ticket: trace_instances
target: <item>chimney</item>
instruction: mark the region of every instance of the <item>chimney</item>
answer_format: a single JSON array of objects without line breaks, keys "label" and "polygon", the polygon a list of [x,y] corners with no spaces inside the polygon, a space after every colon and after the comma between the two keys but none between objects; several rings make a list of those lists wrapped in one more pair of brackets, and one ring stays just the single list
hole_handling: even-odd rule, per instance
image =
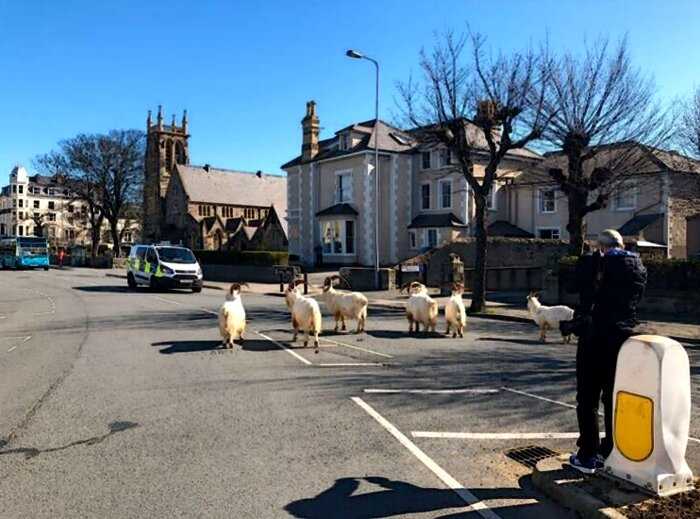
[{"label": "chimney", "polygon": [[151,110],[148,110],[147,119],[147,130],[149,130],[151,126],[152,122],[151,114]]},{"label": "chimney", "polygon": [[490,100],[480,100],[477,106],[476,121],[491,122],[491,124],[495,124],[496,113],[497,107],[495,102]]},{"label": "chimney", "polygon": [[210,165],[209,164],[205,164],[203,167],[203,169],[207,172],[209,172],[210,168]]},{"label": "chimney", "polygon": [[186,108],[183,112],[182,123],[183,132],[186,134],[187,134],[188,128],[188,120],[187,111]]},{"label": "chimney", "polygon": [[303,138],[302,145],[302,160],[306,161],[314,158],[319,153],[319,138],[320,128],[319,119],[316,114],[316,102],[312,100],[306,103],[306,114],[302,121]]},{"label": "chimney", "polygon": [[162,105],[160,105],[158,106],[158,110],[157,121],[158,129],[161,130],[163,129],[163,122],[162,109]]},{"label": "chimney", "polygon": [[258,178],[262,178],[262,171],[260,170],[259,169],[256,173],[256,175]]}]

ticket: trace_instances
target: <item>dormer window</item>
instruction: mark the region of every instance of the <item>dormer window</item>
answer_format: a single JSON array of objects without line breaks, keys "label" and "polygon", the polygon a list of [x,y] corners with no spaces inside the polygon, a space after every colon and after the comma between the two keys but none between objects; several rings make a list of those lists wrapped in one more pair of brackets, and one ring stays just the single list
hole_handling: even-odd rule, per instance
[{"label": "dormer window", "polygon": [[431,152],[429,151],[425,151],[421,153],[421,169],[430,169],[431,165]]},{"label": "dormer window", "polygon": [[341,133],[339,136],[339,149],[343,151],[348,150],[350,147],[350,137],[348,133]]}]

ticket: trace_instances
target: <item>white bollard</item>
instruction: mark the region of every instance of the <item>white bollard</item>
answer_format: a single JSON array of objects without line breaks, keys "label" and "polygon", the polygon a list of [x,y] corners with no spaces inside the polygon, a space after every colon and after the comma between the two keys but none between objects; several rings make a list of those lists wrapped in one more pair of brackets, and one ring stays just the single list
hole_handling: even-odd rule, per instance
[{"label": "white bollard", "polygon": [[613,397],[613,425],[614,449],[606,461],[604,470],[609,474],[637,485],[654,494],[665,496],[693,488],[693,475],[685,459],[689,433],[691,404],[689,359],[684,349],[678,342],[666,337],[648,335],[632,336],[622,346],[618,356]]}]

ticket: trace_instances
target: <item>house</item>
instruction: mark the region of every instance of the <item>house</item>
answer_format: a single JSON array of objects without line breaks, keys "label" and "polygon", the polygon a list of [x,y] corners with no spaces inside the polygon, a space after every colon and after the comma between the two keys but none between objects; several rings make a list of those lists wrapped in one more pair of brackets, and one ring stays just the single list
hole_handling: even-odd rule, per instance
[{"label": "house", "polygon": [[[339,130],[330,138],[320,140],[320,124],[315,102],[309,101],[306,107],[306,114],[302,121],[302,153],[281,167],[287,172],[287,198],[289,250],[307,264],[317,263],[375,265],[375,223],[379,233],[379,263],[389,265],[428,248],[469,235],[474,208],[469,187],[446,149],[425,138],[420,129],[401,130],[383,121],[371,120],[353,124]],[[525,148],[509,153],[503,161],[499,174],[501,180],[489,199],[489,207],[493,209],[494,221],[498,219],[502,189],[522,172],[541,162],[542,156]],[[476,174],[483,174],[487,154],[485,142],[473,126],[470,134],[483,153],[477,153]],[[375,192],[375,171],[374,156],[375,138],[379,149],[379,193]],[[378,198],[378,215],[375,207]]]},{"label": "house", "polygon": [[172,173],[165,199],[165,214],[162,235],[164,239],[184,243],[195,249],[222,250],[287,250],[288,243],[284,220],[280,219],[279,212],[286,214],[286,178],[276,175],[219,169],[207,165],[199,166],[177,164]]},{"label": "house", "polygon": [[[0,191],[0,235],[33,236],[45,236],[52,248],[67,248],[78,245],[89,245],[91,241],[90,225],[85,204],[71,191],[65,178],[59,175],[30,175],[24,167],[18,165],[10,171],[10,183]],[[129,211],[127,216],[119,220],[118,229],[122,234],[122,246],[127,248],[140,236],[140,223],[138,217],[132,215],[133,211]],[[101,230],[102,242],[108,248],[112,248],[108,222],[104,219]]]},{"label": "house", "polygon": [[[688,257],[688,221],[700,211],[700,162],[675,152],[651,148],[634,142],[611,144],[598,152],[600,159],[595,158],[586,165],[591,170],[600,165],[614,163],[617,157],[627,166],[618,165],[619,176],[612,184],[612,192],[606,206],[585,216],[586,239],[594,239],[602,229],[615,228],[621,233],[629,247],[652,255],[679,258]],[[525,172],[517,177],[507,189],[506,213],[501,216],[509,223],[535,237],[567,240],[568,205],[566,197],[547,173],[550,168],[566,168],[566,159],[562,152],[547,153],[537,167]]]},{"label": "house", "polygon": [[286,178],[282,176],[217,168],[208,165],[196,166],[190,164],[188,122],[187,113],[183,113],[181,124],[177,123],[174,115],[170,125],[165,125],[160,105],[156,121],[152,123],[150,110],[146,120],[147,134],[144,175],[144,208],[143,215],[144,241],[151,242],[166,240],[183,243],[193,248],[215,250],[228,249],[287,250],[286,226],[287,199],[286,194]]}]

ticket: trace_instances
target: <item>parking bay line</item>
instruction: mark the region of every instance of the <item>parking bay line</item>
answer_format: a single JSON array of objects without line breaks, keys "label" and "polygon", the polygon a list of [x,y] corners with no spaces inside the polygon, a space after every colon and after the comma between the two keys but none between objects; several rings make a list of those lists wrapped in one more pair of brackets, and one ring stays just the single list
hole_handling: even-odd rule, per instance
[{"label": "parking bay line", "polygon": [[379,352],[369,349],[358,346],[345,343],[322,337],[321,336],[320,341],[324,341],[335,345],[357,350],[365,352],[371,354],[387,358],[393,358],[393,356],[391,355]]},{"label": "parking bay line", "polygon": [[418,447],[406,436],[368,404],[358,397],[351,397],[351,400],[361,408],[383,427],[397,440],[406,448],[449,488],[455,492],[472,510],[477,512],[486,519],[500,519],[500,517],[487,506],[484,502],[480,500],[441,467]]},{"label": "parking bay line", "polygon": [[499,392],[499,389],[464,388],[458,389],[371,389],[364,389],[363,392],[370,394],[399,394],[403,393],[410,394],[494,394]]},{"label": "parking bay line", "polygon": [[[556,400],[551,399],[530,393],[506,387],[502,387],[503,390],[516,394],[533,398],[551,403],[572,409],[576,409],[575,405],[570,404]],[[700,444],[700,438],[697,438],[689,436],[688,439],[689,441]],[[603,414],[603,412],[599,410],[598,413],[601,417]]]},{"label": "parking bay line", "polygon": [[[411,434],[414,438],[453,439],[482,440],[504,440],[535,439],[576,439],[580,436],[578,432],[556,433],[539,432],[533,433],[485,433],[463,432],[442,432],[420,431],[412,431]],[[604,436],[603,432],[600,436]]]}]

